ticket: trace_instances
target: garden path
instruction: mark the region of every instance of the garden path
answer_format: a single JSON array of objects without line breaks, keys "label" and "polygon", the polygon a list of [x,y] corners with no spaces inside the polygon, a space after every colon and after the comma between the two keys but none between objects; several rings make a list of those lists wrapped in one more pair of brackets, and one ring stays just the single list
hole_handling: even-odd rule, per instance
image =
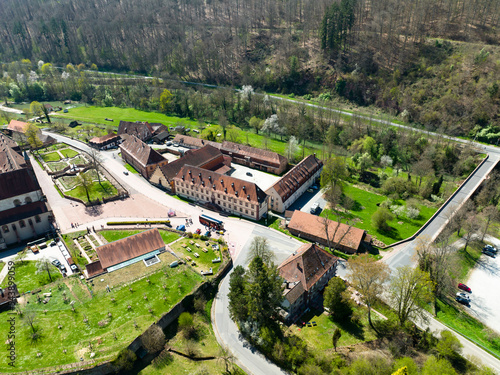
[{"label": "garden path", "polygon": [[87,259],[88,263],[92,263],[91,259],[90,259],[86,253],[86,252],[80,245],[76,239],[73,239],[73,241],[76,246],[79,250],[82,255],[83,256]]}]

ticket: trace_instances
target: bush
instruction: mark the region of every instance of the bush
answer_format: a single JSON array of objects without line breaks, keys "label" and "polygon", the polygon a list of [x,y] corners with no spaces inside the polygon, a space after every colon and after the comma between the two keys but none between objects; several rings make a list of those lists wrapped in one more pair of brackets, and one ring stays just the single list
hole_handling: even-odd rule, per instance
[{"label": "bush", "polygon": [[190,313],[186,312],[184,312],[179,316],[178,321],[179,328],[181,331],[184,337],[189,339],[190,338],[194,337],[196,334],[196,328],[194,322],[193,317]]},{"label": "bush", "polygon": [[390,227],[387,223],[388,221],[393,220],[393,216],[392,215],[389,211],[388,209],[381,207],[372,215],[372,222],[375,228],[380,231],[386,232],[390,231]]},{"label": "bush", "polygon": [[153,324],[144,332],[141,338],[143,344],[146,350],[151,353],[155,353],[163,349],[165,344],[165,335],[162,330],[157,324]]},{"label": "bush", "polygon": [[120,352],[117,357],[112,363],[117,369],[117,372],[121,372],[123,370],[131,370],[137,358],[134,352],[133,352],[127,348],[126,348],[121,351]]},{"label": "bush", "polygon": [[169,364],[173,361],[173,357],[170,352],[164,349],[152,362],[153,366],[157,369],[159,369]]}]

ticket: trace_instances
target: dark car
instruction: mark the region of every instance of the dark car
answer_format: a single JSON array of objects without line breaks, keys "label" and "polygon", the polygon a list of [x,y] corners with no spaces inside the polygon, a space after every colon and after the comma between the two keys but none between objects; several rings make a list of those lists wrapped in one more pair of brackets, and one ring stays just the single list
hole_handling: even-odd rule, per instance
[{"label": "dark car", "polygon": [[60,269],[62,273],[66,273],[67,271],[66,267],[63,265],[61,264],[57,267]]},{"label": "dark car", "polygon": [[247,177],[248,176],[252,176],[252,173],[250,172],[246,172]]},{"label": "dark car", "polygon": [[457,302],[458,302],[464,305],[469,306],[470,302],[469,299],[464,298],[463,296],[457,295],[455,298]]},{"label": "dark car", "polygon": [[206,231],[204,235],[204,236],[208,237],[212,236],[211,235],[210,231]]},{"label": "dark car", "polygon": [[466,285],[462,283],[459,283],[458,286],[458,288],[469,293],[471,293],[471,288]]},{"label": "dark car", "polygon": [[73,272],[79,272],[79,271],[78,267],[74,264],[72,264],[71,263],[70,268]]},{"label": "dark car", "polygon": [[495,254],[497,254],[498,250],[494,247],[491,245],[487,245],[482,249],[485,250],[486,250]]},{"label": "dark car", "polygon": [[482,253],[493,258],[495,258],[495,254],[492,251],[484,249],[483,248]]},{"label": "dark car", "polygon": [[54,265],[54,266],[59,268],[59,267],[61,264],[59,260],[55,259],[50,262]]}]

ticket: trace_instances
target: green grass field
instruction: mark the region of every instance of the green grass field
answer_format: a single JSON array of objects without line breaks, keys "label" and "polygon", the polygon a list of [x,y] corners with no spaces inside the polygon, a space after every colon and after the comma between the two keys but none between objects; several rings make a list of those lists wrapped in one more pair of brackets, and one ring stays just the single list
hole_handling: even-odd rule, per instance
[{"label": "green grass field", "polygon": [[[37,266],[35,261],[23,261],[15,263],[15,280],[19,293],[27,292],[38,288],[50,282],[49,276],[46,271],[37,273]],[[50,264],[50,273],[53,281],[62,278],[62,275],[56,267]],[[4,287],[7,285],[7,281],[5,278],[1,286]]]},{"label": "green grass field", "polygon": [[346,346],[376,339],[376,337],[368,325],[365,311],[360,307],[364,318],[359,325],[350,322],[346,323],[335,322],[325,313],[320,313],[316,311],[312,311],[304,316],[302,322],[316,322],[317,326],[308,327],[307,325],[301,326],[300,322],[290,328],[293,333],[301,338],[307,343],[310,348],[317,350],[332,350],[332,334],[337,327],[341,329],[342,335],[338,343],[338,347]]},{"label": "green grass field", "polygon": [[49,162],[51,163],[47,163],[47,167],[53,172],[59,171],[63,169],[69,165],[65,162]]},{"label": "green grass field", "polygon": [[[484,243],[480,242],[474,242],[468,246],[466,251],[463,250],[463,247],[457,251],[454,255],[456,257],[458,266],[456,275],[453,275],[459,280],[466,280],[469,273],[476,265],[482,253],[482,248],[484,247]],[[450,270],[451,273],[455,270]]]},{"label": "green grass field", "polygon": [[[109,242],[112,242],[120,239],[128,237],[135,234],[143,232],[145,230],[106,230],[98,232]],[[162,238],[165,243],[168,244],[174,241],[180,237],[180,235],[176,233],[160,229],[159,231]]]},{"label": "green grass field", "polygon": [[[395,218],[387,223],[392,228],[391,232],[380,232],[373,227],[371,221],[371,217],[379,207],[377,206],[388,198],[387,197],[364,190],[348,184],[344,186],[344,194],[351,198],[354,202],[353,207],[349,212],[348,219],[353,222],[355,227],[366,230],[370,234],[374,236],[381,241],[388,245],[411,236],[435,213],[437,209],[421,205],[419,206],[420,214],[418,218],[414,220],[410,220],[404,217]],[[331,210],[324,210],[321,214],[322,217],[327,216],[331,219],[336,220],[336,215],[333,214]]]},{"label": "green grass field", "polygon": [[[222,263],[212,263],[212,260],[216,258],[222,258],[220,250],[214,251],[211,246],[215,242],[210,242],[208,247],[203,240],[184,238],[171,246],[172,249],[178,256],[187,261],[185,257],[189,257],[197,264],[193,267],[197,272],[208,271],[211,267],[214,275],[215,275],[219,269]],[[195,257],[194,253],[198,253],[199,257]],[[206,253],[201,249],[207,249]],[[197,247],[195,243],[201,246]],[[191,264],[191,260],[187,263]]]},{"label": "green grass field", "polygon": [[41,154],[42,159],[46,162],[55,162],[61,160],[61,158],[58,152],[49,152],[51,153]]},{"label": "green grass field", "polygon": [[483,324],[469,315],[465,310],[467,308],[460,305],[456,302],[452,300],[452,306],[440,300],[437,301],[437,318],[445,324],[469,338],[485,347],[500,358],[500,336],[492,331]]},{"label": "green grass field", "polygon": [[[89,189],[90,200],[95,200],[104,198],[111,197],[117,194],[117,190],[112,184],[107,181],[102,181],[102,186],[97,182],[93,182]],[[72,197],[80,199],[85,202],[88,202],[87,194],[82,186],[78,186],[70,190],[66,191],[65,194]]]},{"label": "green grass field", "polygon": [[60,153],[64,155],[64,157],[68,158],[72,158],[78,155],[79,153],[77,151],[67,148],[69,149],[60,150]]},{"label": "green grass field", "polygon": [[139,173],[133,166],[128,163],[126,163],[125,166],[126,169],[130,172],[134,174],[139,174]]},{"label": "green grass field", "polygon": [[[48,304],[38,304],[34,295],[29,297],[29,305],[36,313],[35,326],[41,331],[41,339],[32,343],[29,327],[21,323],[20,317],[16,329],[16,366],[15,371],[20,372],[39,368],[79,362],[81,358],[88,361],[91,352],[95,353],[94,359],[98,361],[115,356],[117,352],[125,347],[163,314],[169,310],[197,285],[202,281],[202,277],[184,265],[171,270],[163,261],[163,267],[146,279],[142,279],[131,283],[126,286],[113,286],[110,294],[103,290],[99,291],[93,287],[93,297],[88,291],[84,282],[77,278],[67,278],[60,288],[54,284],[47,285],[41,292],[48,292],[51,288],[52,296]],[[7,365],[7,356],[0,358],[0,372],[13,373],[13,369]],[[2,312],[0,317],[4,322],[7,318],[8,312]],[[75,301],[73,313],[69,301]],[[67,296],[67,301],[62,300]],[[38,358],[37,353],[42,353]]]}]

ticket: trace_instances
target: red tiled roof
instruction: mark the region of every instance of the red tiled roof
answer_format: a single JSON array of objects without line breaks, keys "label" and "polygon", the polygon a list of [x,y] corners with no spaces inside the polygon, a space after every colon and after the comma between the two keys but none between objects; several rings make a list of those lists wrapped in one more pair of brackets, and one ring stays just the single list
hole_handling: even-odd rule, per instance
[{"label": "red tiled roof", "polygon": [[224,141],[221,148],[222,150],[236,154],[237,154],[244,158],[247,157],[253,159],[260,160],[266,162],[266,164],[270,164],[274,165],[278,167],[283,163],[287,163],[288,162],[286,158],[278,153],[249,146],[232,142]]},{"label": "red tiled roof", "polygon": [[200,187],[205,187],[215,192],[225,194],[232,197],[236,197],[240,199],[244,199],[251,202],[260,204],[265,200],[267,195],[256,184],[221,174],[189,165],[185,165],[174,179],[177,182],[183,182]]},{"label": "red tiled roof", "polygon": [[[364,230],[358,228],[334,221],[328,219],[328,235],[331,241],[341,245],[342,246],[356,250],[359,248],[365,234]],[[306,233],[321,239],[326,243],[327,242],[324,219],[308,213],[297,210],[295,210],[288,225],[288,230]]]},{"label": "red tiled roof", "polygon": [[6,210],[0,212],[0,225],[2,225],[29,218],[38,215],[45,213],[49,211],[46,203],[41,201],[25,204]]},{"label": "red tiled roof", "polygon": [[274,188],[283,201],[284,202],[308,180],[309,180],[314,173],[323,166],[323,162],[313,155],[309,155],[293,168],[267,190]]},{"label": "red tiled roof", "polygon": [[93,262],[86,265],[87,274],[88,278],[89,278],[102,274],[106,272],[102,267],[100,260]]},{"label": "red tiled roof", "polygon": [[172,180],[179,172],[183,166],[187,164],[198,167],[202,168],[209,163],[215,159],[220,158],[220,163],[223,164],[223,156],[221,152],[217,149],[209,145],[206,145],[200,149],[196,150],[190,150],[185,153],[184,156],[172,162],[165,165],[159,167],[167,180]]},{"label": "red tiled roof", "polygon": [[131,136],[126,138],[126,139],[120,146],[121,149],[126,151],[133,157],[142,165],[145,166],[158,163],[166,160],[163,156],[146,144],[136,137],[135,136]]},{"label": "red tiled roof", "polygon": [[0,149],[0,173],[10,172],[18,169],[25,168],[27,164],[24,158],[20,154],[16,152],[11,148],[6,146],[6,147]]},{"label": "red tiled roof", "polygon": [[0,134],[0,151],[4,151],[8,148],[12,149],[15,151],[19,151],[20,149],[18,144],[12,139],[8,137],[1,133]]},{"label": "red tiled roof", "polygon": [[11,120],[7,128],[9,130],[17,132],[24,133],[28,124],[28,123],[15,120]]},{"label": "red tiled roof", "polygon": [[120,136],[116,134],[112,133],[99,137],[95,137],[89,140],[89,143],[101,144],[106,142],[112,139],[116,139],[120,138]]},{"label": "red tiled roof", "polygon": [[215,148],[220,149],[221,147],[221,143],[210,141],[203,139],[181,134],[176,134],[173,141],[182,145],[193,146],[191,147],[201,148],[207,145],[209,145]]},{"label": "red tiled roof", "polygon": [[157,228],[139,233],[123,239],[119,240],[97,247],[96,250],[103,269],[106,269],[112,266],[137,257],[162,248],[166,245],[165,244]]},{"label": "red tiled roof", "polygon": [[40,190],[41,189],[32,170],[27,168],[23,168],[0,174],[0,200],[1,200],[28,193],[34,191]]},{"label": "red tiled roof", "polygon": [[[293,283],[300,282],[304,291],[309,291],[316,283],[330,268],[336,264],[338,258],[330,254],[315,244],[303,244],[297,251],[297,252],[285,260],[278,268],[280,276],[284,278],[287,283]],[[298,299],[297,295],[294,300]]]},{"label": "red tiled roof", "polygon": [[289,285],[291,283],[285,283],[288,285],[285,287],[284,294],[285,298],[287,299],[290,304],[293,304],[304,292],[303,284],[299,281],[300,282]]}]

